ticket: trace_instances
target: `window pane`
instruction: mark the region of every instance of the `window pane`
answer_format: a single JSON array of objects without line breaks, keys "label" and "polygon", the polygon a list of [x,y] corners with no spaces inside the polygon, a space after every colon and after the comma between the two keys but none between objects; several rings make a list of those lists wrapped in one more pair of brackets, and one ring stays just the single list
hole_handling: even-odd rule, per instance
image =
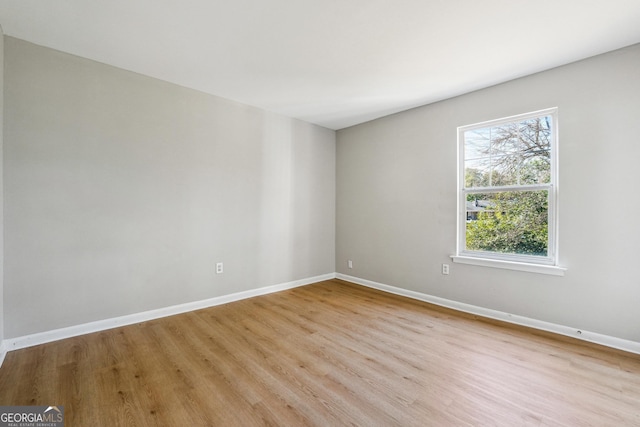
[{"label": "window pane", "polygon": [[519,173],[520,180],[519,185],[535,184],[546,184],[551,182],[550,156],[548,150],[543,154],[530,157],[524,160],[521,166]]},{"label": "window pane", "polygon": [[546,256],[548,251],[548,191],[543,189],[538,191],[509,191],[485,194],[475,193],[467,194],[466,207],[466,250],[482,251],[540,256]]},{"label": "window pane", "polygon": [[522,121],[519,126],[519,133],[523,151],[527,157],[536,155],[542,151],[547,151],[550,149],[551,141],[551,116],[544,116]]},{"label": "window pane", "polygon": [[491,180],[492,186],[519,185],[519,171],[523,158],[517,153],[514,155],[501,155],[492,157],[491,165],[492,175]]},{"label": "window pane", "polygon": [[486,159],[477,159],[465,161],[465,182],[464,184],[466,188],[482,187],[486,187],[490,186],[490,163],[488,158]]},{"label": "window pane", "polygon": [[551,182],[550,164],[551,132],[551,123],[552,116],[544,116],[490,127],[464,131],[465,179],[466,188],[485,186],[505,186],[539,184]]},{"label": "window pane", "polygon": [[464,138],[465,142],[464,149],[464,155],[466,160],[469,160],[483,158],[488,158],[490,154],[490,128],[483,128],[481,129],[476,129],[464,132]]},{"label": "window pane", "polygon": [[516,155],[521,152],[523,148],[521,139],[520,141],[519,123],[508,123],[503,125],[494,127],[491,130],[491,144],[492,156],[501,156],[513,154]]}]

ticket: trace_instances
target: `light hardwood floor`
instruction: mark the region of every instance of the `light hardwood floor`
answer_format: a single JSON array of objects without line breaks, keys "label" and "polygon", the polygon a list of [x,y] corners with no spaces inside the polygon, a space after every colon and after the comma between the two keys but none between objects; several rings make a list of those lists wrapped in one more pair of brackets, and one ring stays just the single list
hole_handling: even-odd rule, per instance
[{"label": "light hardwood floor", "polygon": [[297,426],[306,425],[329,426],[490,426],[640,426],[640,356],[488,320],[336,280],[332,280],[198,311],[10,352],[0,370],[0,405],[64,405],[67,426]]}]

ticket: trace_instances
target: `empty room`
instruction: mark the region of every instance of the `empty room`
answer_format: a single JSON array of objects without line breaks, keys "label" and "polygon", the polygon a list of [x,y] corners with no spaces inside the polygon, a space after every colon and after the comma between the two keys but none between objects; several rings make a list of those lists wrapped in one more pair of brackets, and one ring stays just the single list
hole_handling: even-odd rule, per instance
[{"label": "empty room", "polygon": [[640,197],[630,190],[640,183],[640,4],[637,0],[583,1],[298,0],[182,1],[0,0],[0,426],[640,426]]}]

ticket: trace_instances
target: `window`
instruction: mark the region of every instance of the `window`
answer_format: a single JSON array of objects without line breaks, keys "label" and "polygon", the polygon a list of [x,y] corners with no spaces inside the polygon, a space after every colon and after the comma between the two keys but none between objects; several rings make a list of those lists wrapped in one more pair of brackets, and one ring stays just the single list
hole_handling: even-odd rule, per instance
[{"label": "window", "polygon": [[[453,261],[533,271],[550,272],[544,266],[557,267],[556,232],[556,211],[557,175],[556,171],[557,133],[557,109],[550,109],[458,128],[459,158],[459,194],[458,249]],[[537,269],[530,266],[541,266]]]}]

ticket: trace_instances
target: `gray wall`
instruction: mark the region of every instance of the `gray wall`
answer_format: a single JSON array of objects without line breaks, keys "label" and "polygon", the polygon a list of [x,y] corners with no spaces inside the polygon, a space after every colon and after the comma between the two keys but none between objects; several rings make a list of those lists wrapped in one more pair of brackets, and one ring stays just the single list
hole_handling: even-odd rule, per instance
[{"label": "gray wall", "polygon": [[0,346],[4,338],[4,273],[3,268],[4,264],[3,223],[4,188],[3,183],[3,133],[4,111],[3,107],[4,99],[4,36],[2,28],[0,26]]},{"label": "gray wall", "polygon": [[[335,135],[333,131],[11,38],[5,37],[5,339],[316,276],[335,272]],[[215,275],[215,262],[224,261],[224,274]]]},{"label": "gray wall", "polygon": [[[441,102],[338,131],[337,136],[337,272],[469,304],[640,342],[640,248],[640,198],[634,189],[640,182],[640,44],[624,49]],[[450,276],[440,274],[442,263],[451,263],[449,256],[455,253],[456,224],[456,127],[555,106],[559,108],[560,221],[560,263],[568,269],[564,278],[452,263]],[[353,269],[347,269],[347,259],[353,260]]]}]

